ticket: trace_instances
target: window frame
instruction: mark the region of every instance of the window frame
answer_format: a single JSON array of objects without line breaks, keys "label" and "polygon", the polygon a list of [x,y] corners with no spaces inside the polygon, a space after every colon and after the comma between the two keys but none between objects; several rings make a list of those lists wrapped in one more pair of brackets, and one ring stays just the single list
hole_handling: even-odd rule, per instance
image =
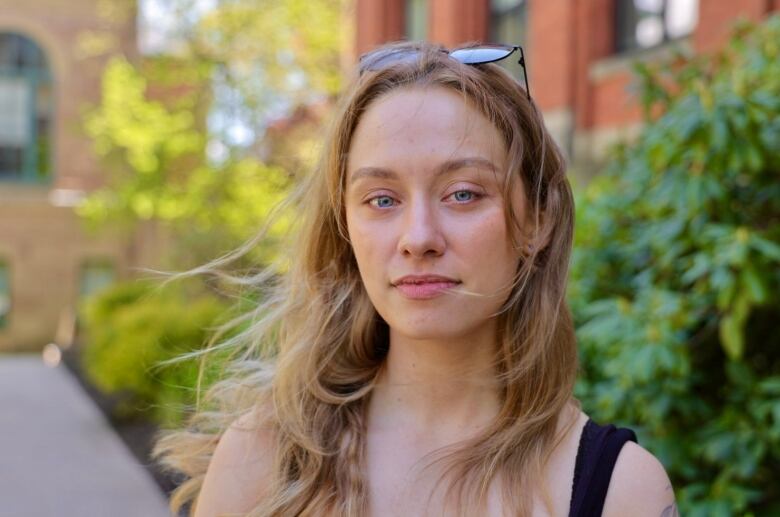
[{"label": "window frame", "polygon": [[418,21],[422,31],[422,37],[418,37],[419,35],[413,33],[411,19],[413,18],[409,15],[415,12],[414,6],[415,0],[403,0],[403,16],[404,14],[403,29],[404,39],[411,41],[424,41],[428,39],[430,30],[429,26],[430,20],[430,12],[431,6],[429,0],[420,0],[423,4],[424,8],[422,10],[423,15],[421,20]]},{"label": "window frame", "polygon": [[[684,34],[670,35],[666,18],[670,2],[675,0],[661,0],[661,10],[657,13],[646,15],[646,17],[659,17],[662,22],[662,37],[656,44],[648,46],[639,45],[636,36],[637,26],[643,17],[637,11],[634,0],[615,0],[614,7],[614,36],[613,41],[614,53],[620,55],[628,55],[658,48],[690,37],[695,31],[698,24],[698,16],[690,31]],[[630,26],[625,23],[628,17],[632,18]],[[700,6],[700,0],[695,0],[697,4],[697,13]],[[631,13],[623,11],[629,8],[631,4]]]},{"label": "window frame", "polygon": [[[518,45],[524,45],[527,38],[528,20],[528,14],[529,4],[528,0],[520,0],[517,5],[503,9],[495,6],[493,0],[488,0],[488,24],[487,31],[488,37],[492,43],[496,43]],[[497,20],[504,16],[512,15],[513,11],[520,13],[522,18],[521,41],[500,41],[495,29],[498,25]]]},{"label": "window frame", "polygon": [[[488,26],[486,32],[491,43],[501,44],[522,45],[526,53],[525,57],[526,61],[525,73],[530,85],[531,79],[529,71],[529,56],[527,43],[529,24],[528,22],[530,5],[528,0],[520,0],[518,4],[510,7],[501,9],[494,5],[493,0],[487,0],[488,10],[487,22]],[[499,35],[496,29],[498,26],[497,20],[503,16],[514,15],[513,11],[520,14],[522,26],[519,31],[521,35],[517,41],[504,41],[504,37]],[[518,63],[518,59],[506,59],[496,63],[522,82],[523,72],[522,66]]]},{"label": "window frame", "polygon": [[[19,38],[23,42],[33,46],[40,58],[39,66],[23,66],[17,67],[0,64],[0,82],[5,78],[12,80],[21,79],[30,93],[27,99],[26,115],[27,119],[28,139],[22,149],[22,165],[20,170],[0,170],[0,185],[24,183],[33,184],[50,184],[54,175],[53,144],[54,140],[55,98],[55,87],[47,54],[44,49],[35,39],[24,33],[13,30],[0,30],[0,35]],[[45,112],[39,110],[39,99],[42,86],[49,88],[49,97]],[[46,122],[45,133],[39,132],[39,124],[42,119]],[[42,160],[47,160],[42,166]]]},{"label": "window frame", "polygon": [[[77,299],[80,301],[90,297],[118,281],[118,268],[115,258],[110,256],[90,256],[82,259],[78,266],[78,273],[77,277],[78,281]],[[97,286],[87,286],[87,276],[89,269],[101,270],[103,271],[110,270],[109,280],[101,285]]]}]

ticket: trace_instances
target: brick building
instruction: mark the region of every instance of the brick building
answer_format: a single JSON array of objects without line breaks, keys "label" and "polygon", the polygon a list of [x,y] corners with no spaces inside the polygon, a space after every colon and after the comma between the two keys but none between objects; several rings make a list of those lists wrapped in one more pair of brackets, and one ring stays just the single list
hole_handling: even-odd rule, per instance
[{"label": "brick building", "polygon": [[[67,342],[79,298],[115,278],[126,276],[133,266],[152,263],[153,235],[88,235],[72,209],[82,196],[103,182],[103,174],[93,154],[91,143],[81,131],[82,108],[99,101],[101,69],[109,56],[119,52],[132,56],[136,53],[136,4],[135,0],[0,0],[0,351],[38,349],[51,341]],[[653,60],[664,57],[675,44],[690,54],[712,50],[724,42],[732,22],[740,16],[758,20],[780,7],[778,0],[352,0],[356,18],[355,45],[358,54],[386,41],[402,39],[428,39],[452,48],[465,41],[492,41],[525,45],[531,94],[542,109],[549,127],[570,157],[575,173],[586,174],[614,138],[637,130],[640,112],[627,91],[631,78],[630,64],[633,59]]]},{"label": "brick building", "polygon": [[102,173],[92,151],[92,145],[80,128],[83,108],[99,101],[101,71],[106,59],[116,51],[131,55],[136,52],[136,23],[135,2],[126,0],[0,0],[0,352],[12,350],[35,350],[52,341],[69,339],[78,298],[116,277],[124,275],[130,267],[144,260],[141,236],[89,235],[72,209],[84,194],[101,183]]},{"label": "brick building", "polygon": [[739,17],[757,20],[780,8],[780,0],[401,0],[357,0],[356,11],[357,26],[356,47],[358,55],[384,42],[402,39],[434,41],[450,48],[472,41],[522,44],[525,50],[531,94],[543,112],[548,126],[569,156],[575,175],[588,176],[608,145],[618,137],[635,133],[640,119],[640,109],[629,93],[632,60],[661,60],[675,46],[689,55],[714,50],[725,42],[733,22]]}]

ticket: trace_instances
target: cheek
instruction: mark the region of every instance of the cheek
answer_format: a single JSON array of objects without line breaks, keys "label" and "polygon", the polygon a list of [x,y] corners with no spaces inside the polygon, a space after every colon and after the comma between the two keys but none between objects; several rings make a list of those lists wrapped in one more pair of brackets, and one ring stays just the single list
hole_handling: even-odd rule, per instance
[{"label": "cheek", "polygon": [[381,248],[380,238],[379,240],[380,233],[370,226],[364,223],[362,224],[347,217],[347,229],[355,258],[364,281],[370,281],[373,276],[371,273],[377,266],[377,256]]},{"label": "cheek", "polygon": [[[487,248],[493,252],[497,252],[497,246],[506,242],[507,235],[503,212],[499,209],[493,209],[484,212],[472,220],[472,224],[465,225],[461,225],[460,236],[465,237],[466,241],[473,244],[474,252],[485,251]],[[480,249],[480,245],[489,247]]]},{"label": "cheek", "polygon": [[519,256],[513,251],[505,223],[503,210],[496,210],[482,218],[479,223],[468,229],[467,235],[462,235],[461,247],[472,257],[472,262],[488,276],[492,277],[497,276],[504,277],[508,271],[514,271]]}]

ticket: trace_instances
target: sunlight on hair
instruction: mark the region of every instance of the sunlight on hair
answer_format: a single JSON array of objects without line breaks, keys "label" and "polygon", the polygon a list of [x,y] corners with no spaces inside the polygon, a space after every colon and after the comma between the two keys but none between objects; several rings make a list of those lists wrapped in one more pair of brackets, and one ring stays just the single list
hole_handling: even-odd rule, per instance
[{"label": "sunlight on hair", "polygon": [[[534,210],[534,236],[550,236],[549,242],[532,246],[529,253],[522,253],[513,282],[494,293],[476,293],[460,285],[447,289],[447,295],[507,299],[496,317],[495,378],[465,372],[461,382],[480,382],[499,388],[502,406],[493,423],[477,435],[430,457],[448,466],[439,482],[446,483],[456,515],[482,515],[489,486],[500,485],[503,504],[515,515],[529,515],[531,503],[525,496],[538,486],[543,463],[559,436],[555,433],[559,416],[570,403],[578,363],[573,326],[564,298],[573,227],[573,203],[562,154],[547,133],[540,111],[513,77],[497,65],[464,66],[432,46],[423,44],[418,61],[397,63],[359,75],[344,94],[327,137],[319,169],[308,176],[272,214],[291,209],[296,216],[282,257],[246,276],[229,271],[229,266],[248,254],[264,237],[274,217],[246,244],[206,264],[185,272],[146,271],[166,279],[163,285],[190,277],[209,277],[252,293],[258,306],[218,327],[206,347],[165,363],[199,359],[198,395],[209,354],[229,351],[233,360],[220,380],[207,389],[184,429],[163,432],[153,454],[169,469],[187,476],[170,499],[173,512],[196,499],[220,436],[242,415],[261,415],[256,426],[273,431],[274,463],[270,492],[248,515],[335,514],[356,517],[367,514],[369,491],[365,473],[367,407],[390,348],[389,328],[368,298],[346,230],[343,186],[351,138],[362,114],[372,102],[393,89],[413,85],[445,87],[462,94],[498,128],[507,145],[511,174],[521,181],[529,209]],[[508,222],[516,217],[512,204],[505,208]]]}]

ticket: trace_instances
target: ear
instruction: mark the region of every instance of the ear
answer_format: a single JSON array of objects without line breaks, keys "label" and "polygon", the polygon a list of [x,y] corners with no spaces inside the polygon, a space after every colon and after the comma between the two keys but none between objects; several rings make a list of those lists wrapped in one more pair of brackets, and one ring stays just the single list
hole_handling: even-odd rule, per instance
[{"label": "ear", "polygon": [[551,228],[548,224],[544,210],[539,210],[538,214],[533,212],[527,215],[525,223],[523,227],[521,244],[522,248],[522,252],[524,256],[538,253],[545,249],[549,244],[551,240]]},{"label": "ear", "polygon": [[523,258],[537,254],[548,246],[551,240],[551,229],[549,228],[545,210],[541,208],[533,209],[520,181],[515,192],[512,207],[515,208],[513,226],[513,234],[519,246],[517,250]]}]

